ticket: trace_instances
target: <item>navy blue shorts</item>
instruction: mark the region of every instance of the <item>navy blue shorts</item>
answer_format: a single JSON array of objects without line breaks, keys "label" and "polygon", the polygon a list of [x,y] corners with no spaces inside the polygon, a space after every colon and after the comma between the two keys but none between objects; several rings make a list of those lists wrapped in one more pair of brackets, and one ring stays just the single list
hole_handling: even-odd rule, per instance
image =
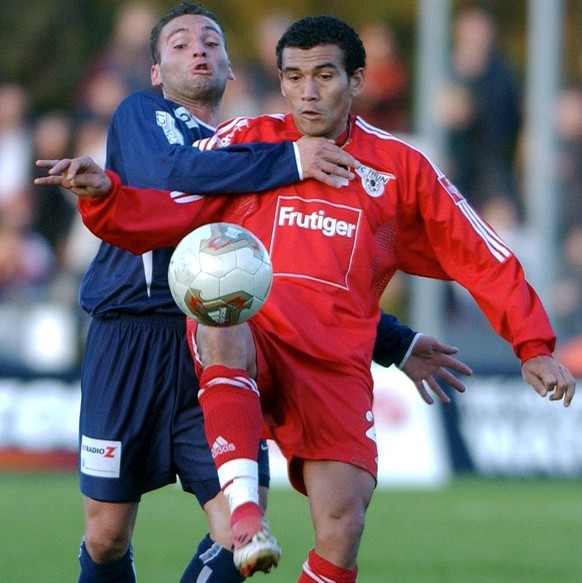
[{"label": "navy blue shorts", "polygon": [[[185,318],[180,316],[137,316],[123,315],[115,318],[96,318],[91,322],[86,343],[81,381],[80,442],[80,486],[83,494],[96,500],[111,502],[138,502],[144,493],[175,482],[178,475],[183,489],[194,494],[202,506],[220,491],[216,470],[204,432],[202,412],[197,400],[198,384],[186,338]],[[259,484],[269,486],[268,452],[262,448],[259,453]]]}]

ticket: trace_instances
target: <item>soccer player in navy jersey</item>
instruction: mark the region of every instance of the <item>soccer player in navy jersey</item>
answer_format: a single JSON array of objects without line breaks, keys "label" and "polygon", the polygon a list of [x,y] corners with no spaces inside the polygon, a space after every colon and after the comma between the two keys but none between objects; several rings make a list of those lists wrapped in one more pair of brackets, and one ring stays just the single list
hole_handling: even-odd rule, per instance
[{"label": "soccer player in navy jersey", "polygon": [[[242,578],[233,566],[229,531],[229,512],[220,488],[203,430],[201,413],[196,399],[197,383],[186,343],[185,320],[172,301],[165,278],[171,249],[162,249],[137,256],[103,243],[88,271],[81,288],[81,305],[93,317],[86,346],[82,384],[80,485],[85,499],[85,534],[80,557],[82,583],[101,581],[135,581],[130,542],[141,494],[174,481],[177,473],[184,489],[195,494],[209,517],[210,530],[183,576],[182,582],[195,581],[203,568],[208,582],[239,582]],[[152,82],[162,87],[164,96],[142,91],[127,98],[117,109],[110,127],[107,152],[107,167],[120,175],[125,184],[211,193],[263,190],[295,181],[300,177],[295,160],[300,159],[304,177],[314,177],[333,187],[337,178],[346,179],[350,174],[333,163],[352,167],[355,161],[329,142],[300,139],[295,144],[238,146],[226,151],[202,154],[189,146],[194,140],[212,135],[227,79],[232,78],[221,28],[213,15],[197,4],[182,3],[166,14],[152,31]],[[422,380],[426,380],[441,401],[449,400],[434,378],[435,373],[447,378],[446,366],[468,375],[468,369],[451,356],[456,349],[416,333],[384,313],[379,326],[374,360],[384,365],[399,364],[414,381],[424,401],[432,401]],[[264,458],[259,465],[262,488],[268,486],[268,467]],[[457,391],[465,388],[451,374],[447,379]],[[322,159],[313,158],[313,152],[322,154]]]}]

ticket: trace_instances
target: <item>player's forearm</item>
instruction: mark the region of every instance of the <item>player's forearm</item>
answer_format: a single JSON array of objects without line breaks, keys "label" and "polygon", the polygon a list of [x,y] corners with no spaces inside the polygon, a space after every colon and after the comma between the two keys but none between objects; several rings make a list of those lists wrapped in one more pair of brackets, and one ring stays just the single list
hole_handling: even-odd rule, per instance
[{"label": "player's forearm", "polygon": [[194,219],[197,215],[193,207],[190,213],[180,213],[169,192],[150,189],[142,189],[123,185],[118,175],[110,171],[106,171],[113,184],[108,194],[100,197],[79,199],[78,206],[83,222],[92,233],[108,243],[136,254],[141,254],[155,248],[175,246],[184,235],[197,225]]}]

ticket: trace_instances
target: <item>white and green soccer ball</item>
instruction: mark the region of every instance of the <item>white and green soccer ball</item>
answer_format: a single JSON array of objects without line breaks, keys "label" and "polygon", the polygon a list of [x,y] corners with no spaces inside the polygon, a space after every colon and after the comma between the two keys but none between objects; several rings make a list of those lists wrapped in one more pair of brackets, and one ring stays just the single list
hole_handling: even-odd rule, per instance
[{"label": "white and green soccer ball", "polygon": [[183,313],[203,324],[211,326],[230,326],[246,321],[262,308],[271,290],[273,275],[270,257],[262,242],[250,231],[238,225],[224,222],[218,222],[201,226],[184,237],[173,252],[168,269],[169,286],[175,302]]}]

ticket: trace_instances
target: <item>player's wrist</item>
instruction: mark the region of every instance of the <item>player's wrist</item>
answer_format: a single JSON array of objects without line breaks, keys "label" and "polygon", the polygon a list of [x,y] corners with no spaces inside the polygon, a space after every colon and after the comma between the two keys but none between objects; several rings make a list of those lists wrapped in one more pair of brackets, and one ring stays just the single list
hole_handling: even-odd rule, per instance
[{"label": "player's wrist", "polygon": [[292,145],[294,153],[296,164],[297,169],[299,177],[299,181],[304,179],[304,175],[303,168],[302,168],[300,155],[299,148],[297,144],[297,142],[292,142]]}]

